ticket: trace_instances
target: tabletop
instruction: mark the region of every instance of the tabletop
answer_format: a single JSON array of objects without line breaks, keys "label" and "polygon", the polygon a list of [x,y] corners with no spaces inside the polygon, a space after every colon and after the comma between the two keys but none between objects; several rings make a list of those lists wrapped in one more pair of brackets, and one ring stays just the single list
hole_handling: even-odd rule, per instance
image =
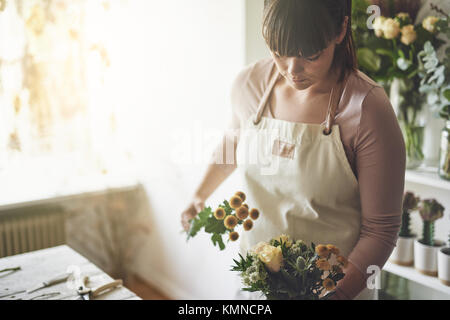
[{"label": "tabletop", "polygon": [[[0,270],[8,268],[18,268],[15,270],[0,273],[0,300],[74,300],[81,299],[71,281],[65,281],[36,291],[28,294],[26,290],[33,288],[46,281],[69,270],[81,273],[82,276],[89,276],[89,281],[86,285],[93,288],[98,287],[113,280],[111,277],[73,249],[66,245],[63,245],[12,256],[5,257],[0,259]],[[92,300],[140,300],[142,299],[122,285],[104,293]]]}]

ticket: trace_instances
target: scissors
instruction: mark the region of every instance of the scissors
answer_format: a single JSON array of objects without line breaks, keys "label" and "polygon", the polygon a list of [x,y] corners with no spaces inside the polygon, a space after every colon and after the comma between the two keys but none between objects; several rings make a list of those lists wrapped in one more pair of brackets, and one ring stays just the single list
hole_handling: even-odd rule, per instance
[{"label": "scissors", "polygon": [[80,300],[90,300],[102,294],[106,291],[110,289],[115,288],[119,286],[122,286],[123,282],[121,279],[115,280],[112,281],[95,288],[91,288],[85,285],[89,280],[89,276],[83,276],[85,277],[80,278],[78,282],[77,283],[77,292],[80,297]]}]

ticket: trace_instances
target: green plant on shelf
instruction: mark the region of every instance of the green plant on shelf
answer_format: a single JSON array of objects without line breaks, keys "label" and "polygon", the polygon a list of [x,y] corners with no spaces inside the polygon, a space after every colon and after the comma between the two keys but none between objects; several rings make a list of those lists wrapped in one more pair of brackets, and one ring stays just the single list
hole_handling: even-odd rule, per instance
[{"label": "green plant on shelf", "polygon": [[404,237],[412,237],[415,235],[411,233],[410,225],[410,213],[413,211],[418,209],[418,205],[420,201],[420,198],[415,196],[413,192],[405,192],[403,199],[403,203],[402,218],[401,226],[399,234],[399,236]]},{"label": "green plant on shelf", "polygon": [[423,221],[423,225],[422,238],[420,241],[423,245],[434,246],[435,245],[434,234],[435,224],[434,226],[435,221],[443,217],[443,213],[445,209],[439,202],[434,199],[426,199],[421,202],[419,208],[419,212]]}]

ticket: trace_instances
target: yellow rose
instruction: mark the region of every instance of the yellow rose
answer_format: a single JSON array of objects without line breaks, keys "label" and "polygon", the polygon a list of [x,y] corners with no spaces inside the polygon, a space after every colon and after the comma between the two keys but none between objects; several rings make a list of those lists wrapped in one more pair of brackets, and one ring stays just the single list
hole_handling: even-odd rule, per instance
[{"label": "yellow rose", "polygon": [[433,33],[437,30],[436,29],[435,25],[438,20],[439,22],[439,18],[438,18],[434,16],[428,16],[427,18],[423,20],[422,24],[423,28],[431,33]]},{"label": "yellow rose", "polygon": [[399,35],[400,31],[400,24],[397,20],[390,18],[389,18],[385,20],[382,27],[384,36],[387,39],[393,39],[397,37]]},{"label": "yellow rose", "polygon": [[406,45],[409,45],[414,42],[417,38],[417,34],[415,30],[413,25],[406,25],[408,26],[404,26],[401,30],[402,36],[400,41]]},{"label": "yellow rose", "polygon": [[377,37],[382,37],[383,35],[383,25],[386,20],[386,18],[382,16],[378,16],[374,21],[373,26],[375,33]]},{"label": "yellow rose", "polygon": [[262,249],[258,255],[259,259],[263,262],[270,271],[275,273],[280,271],[281,266],[283,259],[281,247],[276,247],[269,245],[265,245]]}]

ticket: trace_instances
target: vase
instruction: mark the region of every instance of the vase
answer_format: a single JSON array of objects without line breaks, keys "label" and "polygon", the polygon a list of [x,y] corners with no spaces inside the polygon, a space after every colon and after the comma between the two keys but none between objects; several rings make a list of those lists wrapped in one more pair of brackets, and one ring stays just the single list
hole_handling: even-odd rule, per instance
[{"label": "vase", "polygon": [[439,155],[439,165],[438,172],[440,177],[447,180],[450,180],[450,120],[447,120],[446,125],[442,130],[441,135],[441,139]]},{"label": "vase", "polygon": [[441,136],[442,128],[446,126],[446,121],[440,116],[438,111],[433,109],[433,107],[429,105],[424,105],[424,109],[426,120],[426,125],[424,129],[423,147],[423,151],[424,159],[423,164],[428,167],[433,168],[439,168],[439,160],[441,141]]},{"label": "vase", "polygon": [[415,236],[405,237],[399,236],[397,240],[396,245],[390,256],[389,261],[396,264],[404,266],[412,266],[414,263],[414,244]]},{"label": "vase", "polygon": [[397,117],[404,139],[406,151],[406,169],[414,169],[420,166],[424,160],[423,146],[425,125],[426,121],[426,113],[423,107],[424,103],[424,97],[418,93],[417,85],[413,80],[396,78],[392,81],[390,89],[390,100]]},{"label": "vase", "polygon": [[436,277],[438,274],[438,251],[446,245],[443,241],[435,240],[435,245],[433,246],[426,245],[416,239],[414,242],[414,265],[415,269],[424,274],[427,275]]},{"label": "vase", "polygon": [[450,247],[446,247],[448,248],[443,248],[439,250],[438,255],[438,277],[440,281],[444,284],[448,286],[450,286]]}]

